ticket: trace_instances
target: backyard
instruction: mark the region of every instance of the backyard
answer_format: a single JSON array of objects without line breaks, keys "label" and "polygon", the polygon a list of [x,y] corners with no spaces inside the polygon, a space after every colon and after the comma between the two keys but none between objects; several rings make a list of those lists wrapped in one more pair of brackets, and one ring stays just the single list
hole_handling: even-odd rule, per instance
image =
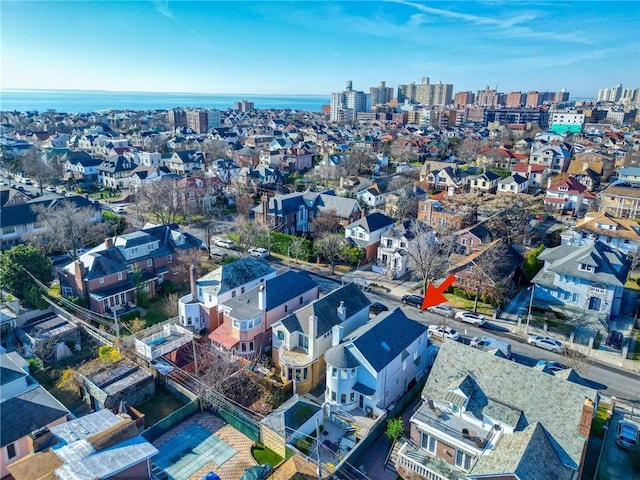
[{"label": "backyard", "polygon": [[184,402],[173,395],[165,389],[160,387],[156,389],[156,392],[153,398],[139,405],[135,406],[136,409],[145,415],[145,428],[148,428],[185,405],[185,402]]}]

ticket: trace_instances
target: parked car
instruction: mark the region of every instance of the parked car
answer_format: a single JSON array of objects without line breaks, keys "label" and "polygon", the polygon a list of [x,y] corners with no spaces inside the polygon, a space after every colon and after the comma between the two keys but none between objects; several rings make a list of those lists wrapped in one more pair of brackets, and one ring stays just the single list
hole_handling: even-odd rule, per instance
[{"label": "parked car", "polygon": [[628,450],[635,450],[640,442],[640,430],[638,425],[628,420],[619,420],[617,427],[616,444],[621,447]]},{"label": "parked car", "polygon": [[496,349],[502,352],[502,353],[506,358],[510,359],[512,355],[511,343],[491,337],[487,336],[473,337],[470,342],[470,346],[484,351],[492,350]]},{"label": "parked car", "polygon": [[427,335],[442,338],[449,338],[453,340],[459,340],[460,335],[457,331],[450,327],[446,327],[437,325],[429,325]]},{"label": "parked car", "polygon": [[422,296],[413,294],[414,295],[404,295],[401,300],[406,305],[411,305],[420,308],[422,304],[423,300]]},{"label": "parked car", "polygon": [[219,238],[214,241],[214,243],[216,246],[229,249],[233,249],[234,247],[234,243],[232,240],[221,238]]},{"label": "parked car", "polygon": [[54,193],[56,192],[56,187],[52,186],[50,186],[46,188],[46,191]]},{"label": "parked car", "polygon": [[[88,251],[88,249],[84,248],[78,248],[75,250],[76,252],[77,257],[79,257]],[[71,257],[73,257],[73,250],[70,250],[66,253]]]},{"label": "parked car", "polygon": [[379,302],[375,302],[371,304],[369,308],[369,312],[374,315],[377,315],[381,313],[389,310],[389,308],[385,305]]},{"label": "parked car", "polygon": [[455,312],[454,311],[450,306],[443,304],[442,304],[430,307],[427,308],[427,311],[441,315],[449,318],[454,316]]},{"label": "parked car", "polygon": [[227,258],[227,254],[225,251],[215,248],[211,248],[209,256],[212,258],[219,259],[217,260],[223,261]]},{"label": "parked car", "polygon": [[548,369],[553,372],[555,372],[567,369],[568,367],[562,364],[557,362],[544,360],[541,360],[537,362],[536,366],[539,367],[543,367]]},{"label": "parked car", "polygon": [[482,315],[474,314],[469,312],[461,311],[455,314],[455,318],[467,323],[470,323],[476,326],[480,326],[486,323],[485,317]]},{"label": "parked car", "polygon": [[117,206],[112,209],[114,213],[119,214],[125,214],[126,212],[125,208],[121,206]]},{"label": "parked car", "polygon": [[[249,257],[250,256],[256,258],[267,258],[269,255],[269,251],[263,248],[257,247],[256,248],[252,248],[248,250]],[[226,248],[230,248],[232,247],[228,247]]]},{"label": "parked car", "polygon": [[607,336],[605,343],[606,345],[617,349],[621,349],[624,338],[623,334],[619,331],[611,330]]},{"label": "parked car", "polygon": [[565,348],[562,342],[552,337],[537,335],[530,335],[527,342],[531,345],[551,351],[555,353],[562,353]]}]

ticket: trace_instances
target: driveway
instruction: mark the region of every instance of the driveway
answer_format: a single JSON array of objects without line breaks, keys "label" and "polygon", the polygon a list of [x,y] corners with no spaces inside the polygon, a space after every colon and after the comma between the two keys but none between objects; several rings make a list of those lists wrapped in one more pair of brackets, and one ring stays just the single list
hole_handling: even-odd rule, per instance
[{"label": "driveway", "polygon": [[[634,463],[631,456],[639,454],[619,448],[615,443],[617,426],[618,421],[622,419],[627,412],[619,408],[615,408],[607,430],[606,430],[602,455],[598,469],[596,480],[627,479],[640,479],[640,462],[637,458]],[[636,413],[633,417],[636,422],[640,423],[640,414]]]}]

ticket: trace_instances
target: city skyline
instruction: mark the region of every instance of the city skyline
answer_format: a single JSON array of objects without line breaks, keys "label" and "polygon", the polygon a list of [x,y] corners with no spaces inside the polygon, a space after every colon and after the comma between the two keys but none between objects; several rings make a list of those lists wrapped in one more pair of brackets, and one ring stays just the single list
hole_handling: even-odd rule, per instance
[{"label": "city skyline", "polygon": [[397,92],[398,84],[419,83],[426,75],[435,83],[453,84],[453,91],[477,91],[488,85],[503,92],[535,90],[570,90],[572,98],[594,98],[600,88],[615,84],[636,87],[640,76],[638,30],[640,26],[640,6],[634,2],[585,2],[512,4],[505,2],[457,2],[452,5],[406,1],[378,2],[17,2],[3,2],[0,12],[3,63],[1,83],[4,89],[49,89],[153,92],[232,93],[329,95],[351,80],[355,89],[366,91],[384,81]]}]

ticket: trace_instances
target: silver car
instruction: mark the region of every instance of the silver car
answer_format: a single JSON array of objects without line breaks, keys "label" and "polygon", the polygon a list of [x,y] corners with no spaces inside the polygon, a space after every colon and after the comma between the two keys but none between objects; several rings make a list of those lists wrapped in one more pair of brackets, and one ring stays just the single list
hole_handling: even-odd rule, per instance
[{"label": "silver car", "polygon": [[562,353],[565,348],[564,344],[558,340],[552,337],[537,335],[530,335],[527,342],[531,345],[551,351],[555,353]]}]

